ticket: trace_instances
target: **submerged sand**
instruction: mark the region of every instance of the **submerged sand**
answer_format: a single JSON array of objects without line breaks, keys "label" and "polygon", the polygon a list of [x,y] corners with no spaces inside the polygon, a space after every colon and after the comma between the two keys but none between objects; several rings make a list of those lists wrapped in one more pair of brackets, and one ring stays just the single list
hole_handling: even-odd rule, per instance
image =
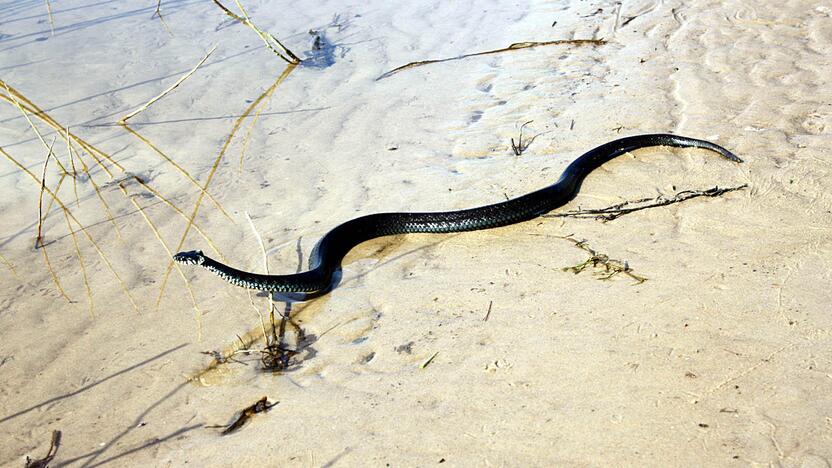
[{"label": "submerged sand", "polygon": [[[156,2],[51,0],[52,26],[43,1],[7,1],[0,9],[0,79],[100,153],[106,171],[82,151],[92,177],[70,177],[65,177],[58,195],[101,249],[102,257],[83,232],[75,233],[84,269],[62,211],[51,205],[43,225],[50,263],[71,302],[61,295],[35,242],[41,186],[5,157],[0,164],[0,253],[11,265],[0,264],[0,463],[13,467],[46,455],[53,430],[63,433],[53,465],[226,466],[628,465],[677,466],[769,465],[823,467],[832,461],[832,374],[829,299],[832,228],[832,101],[827,79],[832,72],[832,10],[821,1],[541,1],[520,5],[509,2],[243,2],[253,21],[309,62],[289,72],[251,30],[225,16],[211,1],[162,1],[163,22],[152,17]],[[739,166],[701,150],[643,149],[594,171],[568,209],[599,207],[686,190],[749,185],[745,190],[637,212],[606,223],[591,219],[551,218],[457,236],[412,235],[368,241],[345,258],[341,285],[326,297],[286,305],[306,335],[289,371],[265,374],[259,367],[260,318],[268,303],[199,269],[173,270],[158,302],[171,251],[177,251],[191,213],[202,234],[191,227],[181,247],[214,253],[206,238],[236,267],[263,272],[262,252],[245,214],[264,238],[271,272],[294,272],[322,233],[353,216],[382,211],[457,209],[500,201],[551,184],[570,161],[596,145],[628,134],[670,132],[717,141],[746,160]],[[0,147],[39,178],[47,151],[15,105],[0,100]],[[453,57],[521,42],[602,38],[606,45],[552,45],[411,68],[377,81],[383,73],[408,62]],[[567,236],[629,266],[645,283],[620,274],[604,280],[602,269],[563,271],[588,259]],[[37,115],[32,120],[55,152],[45,174],[54,190],[69,159],[65,141]],[[176,90],[128,122],[145,141],[114,123],[175,82],[217,44],[217,51]],[[220,437],[218,428],[264,395],[278,404],[232,434]],[[254,338],[253,352],[217,366],[211,357],[235,347]],[[524,135],[538,135],[522,156],[513,155],[510,140],[528,120]],[[316,51],[312,29],[326,39]],[[84,272],[94,300],[89,307]]]}]

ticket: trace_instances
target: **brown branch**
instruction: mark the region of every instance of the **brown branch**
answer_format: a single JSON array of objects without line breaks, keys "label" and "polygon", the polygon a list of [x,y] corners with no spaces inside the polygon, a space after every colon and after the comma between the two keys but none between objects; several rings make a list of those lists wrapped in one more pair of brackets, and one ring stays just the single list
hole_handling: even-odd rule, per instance
[{"label": "brown branch", "polygon": [[41,185],[39,197],[38,210],[39,217],[37,235],[35,243],[35,248],[43,247],[42,225],[43,223],[43,211],[42,207],[43,203],[43,194],[46,188],[46,173],[49,160],[53,153],[52,149],[52,145],[54,145],[54,138],[51,146],[49,146],[47,155],[44,162],[41,181]]},{"label": "brown branch", "polygon": [[702,190],[684,190],[669,198],[663,196],[659,196],[655,198],[644,198],[636,200],[628,201],[600,209],[580,209],[562,213],[549,214],[542,216],[549,218],[560,217],[591,218],[600,220],[603,222],[611,221],[621,216],[645,209],[664,206],[685,201],[690,199],[704,196],[707,197],[717,197],[729,192],[741,190],[747,188],[747,183],[736,187],[724,188],[714,187],[710,189]]},{"label": "brown branch", "polygon": [[524,143],[523,140],[523,129],[529,124],[534,121],[530,120],[521,125],[518,140],[516,144],[513,138],[511,138],[511,144],[512,150],[516,156],[520,156],[533,142],[540,134],[534,135],[531,139]]},{"label": "brown branch", "polygon": [[376,81],[386,78],[403,70],[406,69],[429,64],[445,62],[464,59],[470,57],[487,55],[543,46],[564,44],[577,45],[601,45],[606,44],[606,40],[584,39],[577,39],[575,40],[561,40],[537,42],[526,42],[514,43],[507,47],[498,49],[466,54],[455,57],[441,59],[412,62],[389,71],[379,76]]}]

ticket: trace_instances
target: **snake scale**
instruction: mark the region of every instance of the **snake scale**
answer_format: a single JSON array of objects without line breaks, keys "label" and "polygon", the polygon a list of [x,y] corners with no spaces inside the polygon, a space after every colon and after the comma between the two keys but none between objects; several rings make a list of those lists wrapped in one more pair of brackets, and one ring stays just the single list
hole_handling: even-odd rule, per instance
[{"label": "snake scale", "polygon": [[239,270],[212,259],[197,250],[177,253],[173,259],[182,264],[202,266],[233,285],[270,292],[297,292],[318,293],[327,292],[332,286],[332,278],[344,256],[356,245],[376,237],[407,233],[448,233],[488,229],[517,223],[533,219],[565,204],[576,196],[583,180],[588,174],[606,162],[622,154],[644,147],[661,146],[709,149],[732,161],[740,163],[741,159],[725,148],[708,141],[668,134],[645,134],[618,139],[599,146],[585,153],[568,165],[557,182],[541,189],[503,202],[464,210],[437,212],[399,212],[371,214],[353,219],[336,226],[322,237],[311,254],[308,271],[286,275],[263,275]]}]

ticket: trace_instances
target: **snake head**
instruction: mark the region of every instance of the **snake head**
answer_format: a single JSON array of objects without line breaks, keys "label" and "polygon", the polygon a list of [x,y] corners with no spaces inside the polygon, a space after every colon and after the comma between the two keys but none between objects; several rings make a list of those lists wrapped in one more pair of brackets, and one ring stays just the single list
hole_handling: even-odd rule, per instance
[{"label": "snake head", "polygon": [[182,264],[191,265],[202,265],[206,258],[201,250],[194,250],[196,251],[179,252],[173,256],[174,261]]}]

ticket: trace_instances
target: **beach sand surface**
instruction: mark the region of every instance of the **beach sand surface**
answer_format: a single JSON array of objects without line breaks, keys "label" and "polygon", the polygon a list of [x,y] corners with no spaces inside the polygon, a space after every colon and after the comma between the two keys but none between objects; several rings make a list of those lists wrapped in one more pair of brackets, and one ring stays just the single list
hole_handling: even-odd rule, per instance
[{"label": "beach sand surface", "polygon": [[[821,1],[680,0],[479,2],[243,1],[250,19],[306,61],[293,69],[265,47],[255,31],[226,16],[212,1],[183,0],[157,2],[80,0],[4,1],[0,7],[0,77],[17,100],[43,111],[29,116],[43,142],[10,99],[0,100],[0,276],[0,465],[14,467],[47,455],[53,430],[62,434],[52,466],[754,466],[823,467],[832,464],[832,347],[830,301],[832,222],[832,7]],[[171,252],[199,249],[240,269],[264,272],[263,255],[252,225],[263,239],[271,273],[292,273],[305,266],[317,238],[352,217],[382,211],[442,211],[498,202],[552,184],[571,160],[597,145],[627,135],[668,132],[716,141],[746,160],[738,165],[702,149],[646,148],[622,156],[590,174],[577,198],[557,212],[718,187],[748,188],[631,213],[609,222],[560,216],[464,234],[394,236],[363,243],[344,259],[340,285],[329,294],[309,301],[276,302],[277,314],[291,313],[285,345],[298,351],[285,372],[264,372],[260,362],[268,298],[230,285],[198,267],[171,268]],[[423,65],[377,79],[402,64],[504,48],[515,42],[600,39],[604,44],[555,44]],[[219,434],[239,411],[264,397],[276,405],[229,435]],[[174,90],[120,127],[117,122],[190,71],[214,45],[210,58]],[[611,276],[581,245],[630,269]],[[520,156],[513,154],[510,141],[528,121],[523,140],[538,135]],[[65,211],[40,188],[50,144],[45,186],[57,192]],[[34,249],[41,201],[45,249]],[[72,132],[73,157],[59,128]]]}]

